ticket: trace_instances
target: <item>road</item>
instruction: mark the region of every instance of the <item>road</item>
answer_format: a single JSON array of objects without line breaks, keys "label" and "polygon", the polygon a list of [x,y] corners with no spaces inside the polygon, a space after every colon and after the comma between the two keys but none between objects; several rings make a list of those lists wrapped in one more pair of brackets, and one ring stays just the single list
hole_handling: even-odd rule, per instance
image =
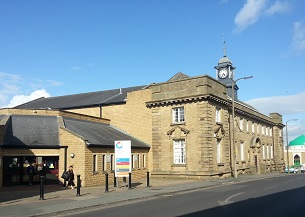
[{"label": "road", "polygon": [[[141,201],[115,205],[107,207],[84,210],[68,213],[76,217],[95,216],[111,217],[116,216],[133,217],[146,216],[144,217],[181,216],[185,217],[194,216],[222,217],[261,216],[275,216],[279,217],[290,216],[305,216],[305,210],[303,210],[305,202],[305,174],[288,174],[290,175],[241,183],[225,185],[184,193],[172,195],[164,195],[154,198],[146,199]],[[70,216],[66,214],[63,216]]]}]

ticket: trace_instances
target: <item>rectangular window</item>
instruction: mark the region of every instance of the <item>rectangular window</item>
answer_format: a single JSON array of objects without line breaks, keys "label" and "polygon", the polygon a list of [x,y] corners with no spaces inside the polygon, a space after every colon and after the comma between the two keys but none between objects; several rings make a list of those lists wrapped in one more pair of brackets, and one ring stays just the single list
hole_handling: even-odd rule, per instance
[{"label": "rectangular window", "polygon": [[243,120],[245,119],[241,118],[240,119],[240,130],[243,131]]},{"label": "rectangular window", "polygon": [[249,121],[247,121],[246,128],[247,132],[249,132]]},{"label": "rectangular window", "polygon": [[93,155],[93,165],[92,163],[93,167],[92,170],[93,168],[93,172],[97,172],[97,155]]},{"label": "rectangular window", "polygon": [[217,139],[217,163],[221,163],[221,140],[219,139]]},{"label": "rectangular window", "polygon": [[142,164],[143,168],[146,168],[146,155],[142,155]]},{"label": "rectangular window", "polygon": [[136,168],[135,167],[135,158],[134,160],[135,157],[133,153],[131,157],[131,161],[132,169]]},{"label": "rectangular window", "polygon": [[102,162],[102,171],[106,171],[106,156],[104,153],[102,156],[102,160],[101,158]]},{"label": "rectangular window", "polygon": [[174,108],[173,107],[172,112],[173,123],[178,123],[183,122],[185,121],[184,112],[184,107],[176,107],[178,108]]},{"label": "rectangular window", "polygon": [[266,127],[266,136],[269,136],[269,127]]},{"label": "rectangular window", "polygon": [[140,158],[140,154],[138,154],[137,157],[137,168],[140,169],[140,161],[141,163]]},{"label": "rectangular window", "polygon": [[175,140],[174,143],[174,163],[177,164],[186,164],[186,153],[185,144],[185,140]]},{"label": "rectangular window", "polygon": [[266,145],[266,159],[269,160],[270,159],[269,156],[269,145]]},{"label": "rectangular window", "polygon": [[273,145],[270,146],[270,151],[271,159],[273,159],[274,158],[273,153]]},{"label": "rectangular window", "polygon": [[110,170],[114,170],[114,156],[112,153],[110,156]]},{"label": "rectangular window", "polygon": [[218,107],[216,107],[216,115],[215,113],[216,117],[214,118],[216,118],[216,122],[221,122],[221,109]]},{"label": "rectangular window", "polygon": [[272,128],[270,128],[270,136],[272,136]]},{"label": "rectangular window", "polygon": [[260,126],[261,125],[257,124],[257,134],[260,134]]},{"label": "rectangular window", "polygon": [[255,133],[254,121],[253,123],[252,121],[252,133]]},{"label": "rectangular window", "polygon": [[266,159],[265,146],[266,145],[262,145],[262,149],[263,159],[264,161]]},{"label": "rectangular window", "polygon": [[244,144],[245,143],[241,142],[240,147],[240,157],[241,161],[244,161],[245,160],[244,155]]}]

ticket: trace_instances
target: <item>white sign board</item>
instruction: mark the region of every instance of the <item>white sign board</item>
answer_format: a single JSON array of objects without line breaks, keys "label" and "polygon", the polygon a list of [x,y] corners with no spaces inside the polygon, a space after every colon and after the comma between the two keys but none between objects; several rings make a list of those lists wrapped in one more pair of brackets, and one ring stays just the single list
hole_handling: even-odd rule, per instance
[{"label": "white sign board", "polygon": [[118,177],[128,177],[130,172],[131,172],[131,141],[129,140],[124,140],[120,141],[115,141],[114,147],[115,145],[115,176]]}]

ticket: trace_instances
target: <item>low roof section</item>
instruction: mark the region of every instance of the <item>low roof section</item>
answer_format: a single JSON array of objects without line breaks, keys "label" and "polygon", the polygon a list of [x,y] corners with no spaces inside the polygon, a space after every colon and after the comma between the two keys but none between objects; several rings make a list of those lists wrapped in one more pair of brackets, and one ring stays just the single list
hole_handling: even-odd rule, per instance
[{"label": "low roof section", "polygon": [[130,140],[132,148],[150,148],[150,145],[140,140],[113,126],[108,124],[101,123],[83,120],[76,119],[68,117],[63,117],[65,128],[81,136],[85,140],[87,140],[87,146],[114,146],[114,142],[120,140]]},{"label": "low roof section", "polygon": [[[15,148],[19,147],[26,148],[51,148],[51,147],[55,148],[60,146],[59,139],[59,135],[58,120],[56,116],[46,116],[24,115],[8,115],[10,116],[6,124],[3,142],[0,144],[2,148],[9,147]],[[1,117],[4,118],[4,116]]]},{"label": "low roof section", "polygon": [[146,85],[142,86],[138,86],[109,90],[93,92],[84,93],[69,95],[54,97],[50,97],[46,98],[44,97],[22,104],[13,108],[22,109],[53,109],[64,110],[76,108],[81,108],[97,106],[112,104],[124,103],[127,97],[128,92],[136,91],[142,89],[146,87]]},{"label": "low roof section", "polygon": [[[5,130],[3,139],[0,137],[0,148],[60,148],[59,127],[59,123],[58,116],[32,115],[19,115],[15,114],[13,115],[0,115],[0,123],[4,124],[2,120],[7,119],[6,125],[0,125]],[[148,148],[151,146],[143,142],[119,129],[116,128],[108,124],[98,122],[88,121],[62,116],[64,122],[65,128],[86,141],[88,146],[106,146],[110,147],[114,146],[114,141],[121,140],[131,140],[132,147],[139,148]]]}]

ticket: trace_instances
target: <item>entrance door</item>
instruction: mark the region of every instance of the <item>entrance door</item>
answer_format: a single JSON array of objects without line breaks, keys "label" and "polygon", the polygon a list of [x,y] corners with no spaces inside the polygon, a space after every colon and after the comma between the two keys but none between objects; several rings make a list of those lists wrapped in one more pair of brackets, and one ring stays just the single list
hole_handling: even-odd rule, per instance
[{"label": "entrance door", "polygon": [[35,172],[33,176],[33,184],[39,184],[39,176],[45,176],[45,184],[59,184],[58,171],[58,165],[59,157],[57,156],[40,157],[32,156],[19,156],[17,157],[3,157],[3,186],[12,186],[16,185],[29,184],[29,178],[27,172],[27,168],[29,164],[33,164],[35,168]]},{"label": "entrance door", "polygon": [[22,160],[21,157],[3,157],[3,186],[10,186],[19,185],[22,181],[22,169],[21,164]]}]

